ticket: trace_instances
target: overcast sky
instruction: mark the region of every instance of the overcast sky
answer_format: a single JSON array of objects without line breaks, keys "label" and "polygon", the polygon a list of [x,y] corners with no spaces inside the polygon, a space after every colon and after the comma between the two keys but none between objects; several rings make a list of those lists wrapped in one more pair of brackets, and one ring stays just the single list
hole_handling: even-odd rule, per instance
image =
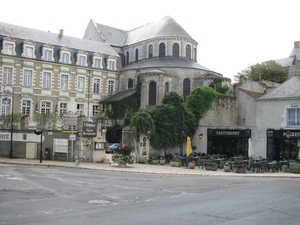
[{"label": "overcast sky", "polygon": [[157,21],[166,16],[170,16],[184,28],[198,43],[198,63],[232,79],[240,71],[253,64],[264,61],[288,57],[293,48],[293,43],[300,39],[299,17],[300,9],[300,0],[187,0],[183,1],[159,0],[144,1],[140,0],[86,0],[82,1],[52,0],[16,0],[1,2],[0,21],[16,25],[57,33],[63,28],[65,35],[82,38],[89,21],[91,19],[98,23],[125,30],[130,30],[151,22]]}]

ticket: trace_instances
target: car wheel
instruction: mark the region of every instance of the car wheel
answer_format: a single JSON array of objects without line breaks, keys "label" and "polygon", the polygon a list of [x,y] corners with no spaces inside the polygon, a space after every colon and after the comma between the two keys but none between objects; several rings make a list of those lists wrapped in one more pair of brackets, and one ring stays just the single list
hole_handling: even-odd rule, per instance
[{"label": "car wheel", "polygon": [[112,153],[115,154],[116,152],[116,150],[113,150]]}]

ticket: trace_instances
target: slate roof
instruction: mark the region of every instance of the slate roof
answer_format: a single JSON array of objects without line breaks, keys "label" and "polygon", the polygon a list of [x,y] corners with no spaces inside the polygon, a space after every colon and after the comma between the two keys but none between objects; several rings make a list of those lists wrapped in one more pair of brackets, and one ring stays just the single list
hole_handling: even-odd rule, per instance
[{"label": "slate roof", "polygon": [[156,67],[165,68],[185,68],[198,69],[205,70],[210,72],[214,72],[214,71],[195,62],[195,61],[183,59],[167,58],[156,58],[152,59],[139,61],[125,66],[121,69],[124,70],[138,69],[145,68],[158,68]]},{"label": "slate roof", "polygon": [[129,90],[121,91],[120,91],[109,97],[103,100],[101,100],[102,103],[106,102],[117,101],[122,99],[126,97],[131,95],[131,94],[135,93],[136,90],[134,89],[127,89]]},{"label": "slate roof", "polygon": [[109,44],[73,37],[65,35],[61,38],[60,38],[58,33],[54,33],[33,29],[0,22],[0,35],[14,37],[12,38],[27,40],[31,40],[35,42],[46,43],[59,46],[66,47],[73,49],[83,50],[91,52],[95,52],[109,55],[119,57],[119,56]]},{"label": "slate roof", "polygon": [[295,75],[283,83],[275,89],[267,94],[258,99],[259,100],[263,100],[282,99],[299,99],[300,97],[300,74],[296,75]]},{"label": "slate roof", "polygon": [[193,40],[191,36],[171,17],[167,16],[156,22],[150,23],[147,24],[132,30],[128,32],[126,39],[123,45],[128,45],[157,37],[175,37],[191,39]]},{"label": "slate roof", "polygon": [[274,61],[279,64],[283,67],[288,67],[292,65],[293,65],[294,57],[294,56],[292,57],[277,59]]},{"label": "slate roof", "polygon": [[[192,40],[196,42],[172,17],[168,16],[156,22],[149,23],[129,31],[127,31],[96,23],[97,28],[99,35],[103,35],[105,39],[106,43],[113,45],[122,47],[123,46],[129,45],[151,39],[157,37],[170,37],[187,38]],[[95,40],[100,38],[94,37]]]}]

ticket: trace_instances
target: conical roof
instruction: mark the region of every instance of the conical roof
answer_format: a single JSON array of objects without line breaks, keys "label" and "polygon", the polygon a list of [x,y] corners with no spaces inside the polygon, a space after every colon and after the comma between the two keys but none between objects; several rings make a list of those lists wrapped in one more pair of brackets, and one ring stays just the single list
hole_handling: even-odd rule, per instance
[{"label": "conical roof", "polygon": [[128,45],[157,37],[172,37],[187,38],[193,40],[193,38],[170,16],[167,16],[156,22],[150,23],[147,24],[137,28],[130,31],[128,31],[127,36],[125,40],[123,45]]}]

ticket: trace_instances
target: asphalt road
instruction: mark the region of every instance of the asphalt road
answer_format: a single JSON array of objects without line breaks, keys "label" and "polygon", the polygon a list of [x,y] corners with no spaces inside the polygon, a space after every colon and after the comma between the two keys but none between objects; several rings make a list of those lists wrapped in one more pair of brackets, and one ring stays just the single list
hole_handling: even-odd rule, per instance
[{"label": "asphalt road", "polygon": [[49,167],[8,165],[0,164],[0,225],[37,224],[49,225],[57,224],[61,225],[126,224],[134,225],[171,224],[176,225],[211,224],[241,225],[253,224],[258,225],[265,224],[300,224],[300,179],[233,177],[216,177],[188,175],[130,174],[125,173],[89,170]]}]

